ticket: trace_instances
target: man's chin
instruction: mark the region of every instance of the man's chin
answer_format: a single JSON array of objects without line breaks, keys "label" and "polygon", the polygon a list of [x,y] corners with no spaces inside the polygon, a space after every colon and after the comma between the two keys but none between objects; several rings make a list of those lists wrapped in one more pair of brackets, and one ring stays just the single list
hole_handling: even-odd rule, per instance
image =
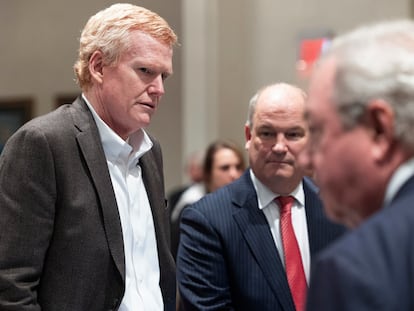
[{"label": "man's chin", "polygon": [[137,118],[136,122],[139,126],[139,128],[145,128],[149,126],[151,122],[151,115],[147,114],[145,115],[141,115]]},{"label": "man's chin", "polygon": [[273,174],[275,177],[287,179],[291,179],[295,175],[295,171],[291,168],[293,167],[286,165],[288,164],[285,164],[281,165],[277,165],[270,168],[269,166],[268,171],[271,172],[273,171]]},{"label": "man's chin", "polygon": [[275,171],[276,173],[285,174],[289,171],[291,175],[292,170],[294,170],[293,166],[290,164],[283,162],[279,162],[276,161],[272,162],[267,162],[265,166],[267,170],[271,171]]}]

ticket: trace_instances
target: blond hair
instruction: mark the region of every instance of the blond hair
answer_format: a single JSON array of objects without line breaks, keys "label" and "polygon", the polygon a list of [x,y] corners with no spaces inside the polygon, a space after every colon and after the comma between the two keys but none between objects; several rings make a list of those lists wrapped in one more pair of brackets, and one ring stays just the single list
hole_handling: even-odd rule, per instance
[{"label": "blond hair", "polygon": [[91,83],[91,76],[89,70],[89,60],[92,54],[98,50],[102,52],[104,64],[109,65],[115,64],[119,59],[120,55],[128,49],[129,45],[129,36],[131,31],[139,30],[149,35],[162,43],[172,47],[177,43],[177,36],[164,19],[157,14],[145,8],[125,3],[119,3],[111,6],[97,13],[90,18],[86,24],[81,34],[78,58],[74,65],[74,69],[76,76],[76,81],[82,89],[87,89]]}]

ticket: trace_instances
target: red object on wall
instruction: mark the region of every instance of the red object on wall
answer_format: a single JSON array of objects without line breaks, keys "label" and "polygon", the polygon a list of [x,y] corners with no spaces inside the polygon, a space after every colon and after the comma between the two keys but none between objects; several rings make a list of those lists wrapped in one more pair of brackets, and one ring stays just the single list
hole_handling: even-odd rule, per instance
[{"label": "red object on wall", "polygon": [[330,41],[330,39],[326,37],[320,37],[318,38],[312,38],[302,39],[300,43],[299,52],[299,58],[296,65],[298,73],[302,78],[306,78],[310,75],[312,68],[315,62],[327,47]]}]

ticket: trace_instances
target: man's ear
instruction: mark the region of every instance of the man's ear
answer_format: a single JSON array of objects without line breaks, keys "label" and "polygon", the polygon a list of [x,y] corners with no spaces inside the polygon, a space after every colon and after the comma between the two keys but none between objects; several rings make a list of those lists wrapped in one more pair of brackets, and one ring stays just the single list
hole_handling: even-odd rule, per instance
[{"label": "man's ear", "polygon": [[245,148],[246,150],[249,149],[250,144],[251,140],[251,133],[250,126],[246,124],[245,127],[245,141],[246,139]]},{"label": "man's ear", "polygon": [[387,155],[391,148],[393,144],[394,138],[394,127],[395,117],[394,112],[390,105],[386,101],[382,100],[372,100],[367,107],[367,120],[369,128],[371,129],[373,146],[374,146],[372,150],[374,158],[378,160],[383,160]]},{"label": "man's ear", "polygon": [[95,80],[99,84],[103,82],[103,69],[104,65],[102,52],[98,50],[94,52],[93,53],[89,60],[89,69],[91,76],[91,78]]}]

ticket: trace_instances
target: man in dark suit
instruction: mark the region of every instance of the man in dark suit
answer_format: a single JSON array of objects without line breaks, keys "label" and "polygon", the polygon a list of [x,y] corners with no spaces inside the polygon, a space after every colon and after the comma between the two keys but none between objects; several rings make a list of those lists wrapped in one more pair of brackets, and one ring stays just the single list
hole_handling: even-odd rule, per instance
[{"label": "man in dark suit", "polygon": [[315,171],[327,214],[333,219],[355,229],[321,253],[314,262],[308,297],[307,310],[318,311],[393,310],[397,311],[414,310],[414,139],[414,23],[410,21],[394,21],[365,26],[336,38],[317,66],[311,79],[306,111],[312,131],[309,147],[299,159]]},{"label": "man in dark suit", "polygon": [[79,58],[75,65],[76,74],[83,93],[70,105],[65,105],[46,115],[32,120],[16,132],[7,143],[1,155],[0,164],[0,310],[74,310],[78,311],[127,310],[175,310],[175,267],[169,248],[169,214],[165,200],[161,149],[158,143],[144,131],[157,107],[164,92],[163,80],[172,73],[172,57],[176,36],[165,20],[151,11],[130,4],[116,4],[91,17],[81,34]]},{"label": "man in dark suit", "polygon": [[[306,144],[308,137],[308,128],[303,116],[305,95],[299,88],[282,83],[268,86],[260,90],[250,101],[248,119],[245,127],[246,147],[248,151],[250,167],[241,178],[209,195],[190,207],[184,210],[181,221],[181,237],[177,260],[177,274],[182,306],[186,310],[279,310],[290,311],[303,309],[310,263],[312,256],[343,232],[344,228],[331,223],[326,219],[314,185],[309,179],[305,178],[305,171],[297,165],[296,157]],[[279,229],[282,225],[279,204],[274,200],[281,196],[291,196],[294,202],[289,220],[293,225],[297,255],[294,263],[284,245],[284,236]],[[285,271],[285,267],[297,264],[293,273],[300,273],[303,287],[291,290],[289,286],[297,286],[299,282],[290,282],[290,277]]]}]

